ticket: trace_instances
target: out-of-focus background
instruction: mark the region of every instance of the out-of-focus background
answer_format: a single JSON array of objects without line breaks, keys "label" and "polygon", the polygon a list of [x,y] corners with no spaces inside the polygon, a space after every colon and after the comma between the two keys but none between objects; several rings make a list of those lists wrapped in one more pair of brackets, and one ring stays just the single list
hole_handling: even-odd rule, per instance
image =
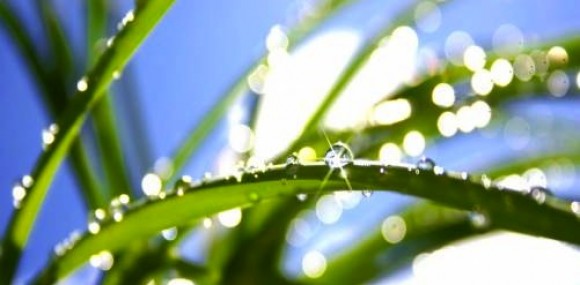
[{"label": "out-of-focus background", "polygon": [[[131,61],[123,78],[112,87],[125,155],[134,188],[140,188],[142,176],[172,152],[187,133],[208,111],[228,87],[267,50],[266,38],[275,42],[287,30],[317,1],[274,1],[260,0],[238,1],[190,1],[178,0]],[[352,116],[422,70],[429,69],[424,63],[438,58],[461,61],[466,46],[475,45],[500,53],[572,35],[580,31],[577,1],[554,1],[493,0],[489,1],[452,1],[424,1],[416,8],[413,19],[405,24],[413,30],[404,29],[403,44],[383,65],[370,67],[334,107],[324,123],[329,130],[356,126],[360,117]],[[285,147],[307,117],[310,103],[317,102],[364,40],[416,1],[387,1],[361,0],[338,13],[288,55],[280,56],[281,67],[269,80],[255,139],[256,152],[267,160]],[[388,284],[547,284],[577,284],[580,274],[574,265],[580,263],[580,250],[560,242],[508,233],[495,233],[483,238],[466,241],[422,256],[398,274],[374,282]],[[0,233],[5,229],[13,207],[11,189],[17,179],[30,171],[42,150],[41,131],[50,125],[51,120],[42,106],[35,85],[12,41],[4,29],[0,29],[0,175]],[[506,125],[458,135],[418,150],[447,168],[465,171],[477,171],[512,158],[525,156],[551,144],[535,139],[551,121],[562,119],[572,126],[580,124],[580,105],[576,97],[562,102],[548,98],[510,104],[513,117]],[[410,202],[411,198],[389,193],[376,193],[370,198],[356,197],[352,209],[337,209],[330,201],[330,214],[317,215],[317,209],[304,217],[304,227],[290,241],[282,269],[288,277],[303,274],[303,257],[314,252],[329,255],[364,235],[365,231]],[[87,215],[71,177],[69,166],[65,165],[58,173],[36,225],[17,277],[22,282],[38,271],[48,258],[53,246],[74,231],[86,229]],[[217,172],[236,161],[219,159],[226,148],[236,149],[236,141],[244,139],[238,125],[248,120],[249,114],[243,110],[247,102],[240,102],[212,135],[183,173],[200,178],[206,171]],[[83,1],[52,0],[71,40],[75,57],[82,58],[86,51],[85,9]],[[540,171],[555,195],[579,199],[576,164],[560,159]],[[12,1],[24,19],[36,42],[44,42],[44,31],[32,0]],[[183,254],[193,260],[203,260],[202,247],[207,236],[198,232],[182,248]],[[133,5],[132,1],[123,0],[111,2],[112,22],[118,22]],[[72,284],[97,281],[98,270],[86,267],[66,282]],[[577,72],[568,76],[569,97],[577,96],[580,81]],[[573,126],[551,140],[559,140],[579,135]],[[413,151],[396,149],[405,159],[412,160]],[[84,69],[75,71],[80,78]]]}]

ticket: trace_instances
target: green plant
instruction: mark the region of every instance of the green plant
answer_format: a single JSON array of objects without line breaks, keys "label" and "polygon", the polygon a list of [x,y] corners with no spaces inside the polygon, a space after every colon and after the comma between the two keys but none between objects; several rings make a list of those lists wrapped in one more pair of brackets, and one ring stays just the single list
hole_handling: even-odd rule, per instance
[{"label": "green plant", "polygon": [[[108,40],[103,52],[88,49],[86,64],[92,68],[76,83],[76,94],[66,97],[74,67],[83,65],[74,61],[60,21],[49,3],[37,1],[49,41],[51,61],[47,62],[35,48],[29,35],[9,2],[0,2],[0,19],[21,53],[38,86],[47,110],[56,121],[45,133],[46,150],[39,157],[32,173],[12,190],[16,206],[4,235],[0,255],[0,284],[12,281],[28,239],[55,174],[65,157],[70,157],[90,219],[86,233],[72,237],[60,246],[44,269],[34,277],[34,282],[47,285],[66,277],[88,261],[105,271],[101,281],[108,284],[146,283],[150,280],[164,280],[175,275],[205,283],[364,283],[397,271],[418,254],[464,238],[498,229],[503,229],[580,244],[580,203],[553,196],[542,184],[524,183],[520,176],[508,176],[560,158],[577,163],[578,140],[571,136],[565,143],[521,160],[487,168],[484,174],[448,171],[427,158],[417,158],[424,150],[425,139],[429,144],[451,139],[456,131],[470,132],[475,128],[493,128],[510,117],[509,105],[516,101],[525,102],[551,93],[558,97],[572,93],[567,73],[575,72],[580,64],[576,56],[580,40],[573,36],[527,47],[515,54],[489,51],[483,63],[488,68],[507,68],[508,82],[481,68],[477,60],[466,67],[447,62],[421,73],[366,110],[376,117],[358,129],[347,128],[319,132],[325,118],[350,85],[381,52],[400,41],[413,41],[412,29],[400,26],[411,22],[417,11],[413,5],[363,43],[289,146],[266,163],[252,158],[252,150],[240,151],[239,157],[248,161],[231,174],[194,180],[187,176],[178,178],[185,166],[235,102],[247,94],[250,88],[259,93],[264,74],[273,64],[266,56],[248,69],[192,131],[171,157],[173,171],[168,175],[149,173],[142,180],[145,196],[132,189],[122,153],[108,86],[118,77],[133,54],[174,2],[170,0],[136,1],[134,10],[127,13],[117,34]],[[387,220],[350,247],[343,249],[326,262],[324,274],[305,272],[308,276],[291,279],[281,274],[278,263],[284,250],[288,228],[301,213],[331,192],[344,194],[344,190],[365,192],[389,190],[425,199],[407,206],[393,219]],[[173,254],[190,232],[209,222],[208,217],[234,209],[230,214],[239,219],[243,207],[243,218],[234,229],[217,232],[209,247],[205,264],[194,264]],[[316,6],[317,10],[282,37],[281,50],[291,49],[324,21],[355,1],[328,0]],[[89,48],[106,34],[107,0],[89,0],[87,8],[87,38]],[[104,171],[103,184],[86,151],[88,138],[96,140],[102,155],[96,157]],[[395,142],[404,142],[406,151],[418,163],[410,164],[398,162]],[[249,108],[253,113],[248,126],[255,129],[260,119],[258,111],[265,99],[258,98]],[[471,94],[458,99],[448,90],[471,80]],[[80,136],[83,125],[89,116],[94,122],[94,136]],[[393,260],[383,267],[371,266],[378,252]],[[394,115],[381,120],[381,110]],[[562,93],[561,78],[568,80],[566,88]],[[474,58],[479,57],[479,49],[473,48]],[[306,199],[302,202],[295,200],[296,195]],[[160,239],[159,232],[171,238]],[[490,127],[491,111],[495,115]]]}]

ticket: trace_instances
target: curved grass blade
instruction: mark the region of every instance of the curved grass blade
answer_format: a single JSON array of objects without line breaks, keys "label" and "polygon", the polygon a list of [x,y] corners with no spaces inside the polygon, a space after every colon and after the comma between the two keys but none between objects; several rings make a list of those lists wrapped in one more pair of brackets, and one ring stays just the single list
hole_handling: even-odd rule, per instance
[{"label": "curved grass blade", "polygon": [[[214,128],[233,104],[244,94],[248,91],[246,79],[257,67],[266,62],[267,54],[244,72],[234,84],[229,87],[219,100],[204,117],[201,122],[192,128],[185,139],[174,152],[172,155],[173,161],[173,175],[164,182],[171,183],[179,173],[207,136],[212,132]],[[314,28],[327,19],[346,6],[357,1],[349,0],[331,0],[317,6],[317,10],[312,13],[312,17],[304,19],[300,22],[288,34],[289,42],[289,49],[295,46],[309,34],[313,32]]]},{"label": "curved grass blade", "polygon": [[22,202],[22,207],[12,215],[9,225],[2,244],[3,254],[0,258],[0,265],[1,275],[0,283],[9,283],[19,262],[21,252],[26,245],[30,233],[45,196],[53,177],[73,142],[77,137],[89,110],[99,101],[113,79],[113,73],[122,69],[141,43],[172,4],[174,0],[157,0],[139,4],[136,10],[134,20],[125,27],[117,36],[115,42],[103,55],[89,74],[81,80],[81,87],[58,122],[60,130],[53,144],[40,157],[32,173],[35,183],[28,189],[26,197]]},{"label": "curved grass blade", "polygon": [[[18,47],[25,61],[27,66],[39,88],[40,94],[45,104],[43,104],[48,110],[52,117],[57,117],[62,111],[68,99],[64,90],[64,76],[55,79],[53,75],[44,68],[43,61],[35,47],[21,20],[17,16],[13,8],[6,1],[0,2],[0,19]],[[71,147],[71,161],[77,182],[80,187],[87,208],[96,208],[104,206],[105,202],[101,194],[102,187],[97,180],[92,166],[82,142],[82,137],[75,141]],[[57,27],[51,27],[51,39],[53,49],[56,49],[55,53],[65,53],[60,56],[65,61],[69,58],[67,46],[61,50],[58,47],[62,45],[66,46],[63,42],[62,34]],[[54,24],[54,19],[47,22]]]},{"label": "curved grass blade", "polygon": [[335,169],[329,173],[329,168],[325,163],[319,162],[300,165],[296,173],[296,179],[289,177],[285,165],[272,166],[263,171],[246,172],[237,178],[228,176],[205,180],[189,189],[184,195],[168,194],[164,199],[147,201],[129,210],[121,222],[109,222],[100,226],[100,232],[94,235],[85,235],[71,250],[56,258],[38,280],[49,282],[64,277],[86,261],[92,254],[105,250],[114,252],[137,240],[151,236],[164,229],[236,207],[248,207],[258,202],[281,197],[289,197],[301,193],[319,193],[322,180],[326,179],[324,191],[340,190],[346,188],[345,172],[353,189],[382,190],[386,189],[431,200],[455,208],[484,213],[494,227],[580,244],[580,220],[578,216],[577,202],[565,201],[544,193],[540,200],[537,195],[529,195],[507,189],[499,189],[492,185],[485,185],[463,173],[451,172],[436,174],[431,170],[419,169],[412,165],[386,165],[376,162],[364,160],[357,160],[345,166],[342,171]]}]

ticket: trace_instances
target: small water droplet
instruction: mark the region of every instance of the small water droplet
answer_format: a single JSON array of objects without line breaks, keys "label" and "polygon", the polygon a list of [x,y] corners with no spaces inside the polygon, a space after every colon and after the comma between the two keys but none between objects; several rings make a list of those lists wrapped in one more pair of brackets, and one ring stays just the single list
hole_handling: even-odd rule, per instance
[{"label": "small water droplet", "polygon": [[543,187],[537,186],[533,187],[532,187],[529,192],[529,196],[537,202],[537,203],[542,204],[544,203],[547,196],[551,196],[553,194],[549,190]]},{"label": "small water droplet", "polygon": [[106,45],[106,46],[110,48],[114,43],[115,39],[114,35],[113,37],[112,37],[108,39],[107,38]]},{"label": "small water droplet", "polygon": [[485,189],[489,189],[491,187],[492,183],[492,181],[487,175],[483,174],[480,179],[481,179],[481,182]]},{"label": "small water droplet", "polygon": [[380,173],[383,174],[386,172],[386,171],[384,167],[381,167],[380,169]]},{"label": "small water droplet", "polygon": [[479,229],[484,229],[490,226],[490,219],[485,214],[480,212],[474,211],[475,212],[470,212],[469,217],[470,222],[473,227]]},{"label": "small water droplet", "polygon": [[443,167],[439,166],[434,166],[433,171],[435,175],[441,175],[445,174],[445,169]]},{"label": "small water droplet", "polygon": [[297,154],[293,153],[294,154],[289,155],[286,160],[285,167],[286,175],[289,176],[295,176],[297,173],[300,167],[300,160]]},{"label": "small water droplet", "polygon": [[34,179],[29,175],[25,175],[21,178],[21,182],[22,186],[26,188],[30,188],[33,184],[34,183]]},{"label": "small water droplet", "polygon": [[463,180],[468,180],[469,178],[469,174],[466,172],[461,172],[460,174],[460,178]]},{"label": "small water droplet", "polygon": [[13,186],[12,190],[13,204],[14,208],[19,209],[21,206],[22,201],[23,201],[27,194],[27,190],[22,184],[18,183],[17,183]]},{"label": "small water droplet", "polygon": [[113,256],[110,252],[106,251],[103,251],[91,256],[89,260],[90,265],[94,267],[103,271],[107,271],[111,269],[113,265],[114,261],[114,257]]},{"label": "small water droplet", "polygon": [[117,24],[117,28],[119,31],[123,29],[126,25],[134,20],[134,14],[133,10],[130,10],[123,18],[120,23]]},{"label": "small water droplet", "polygon": [[120,71],[116,70],[112,73],[112,76],[115,81],[116,80],[120,79],[122,75]]},{"label": "small water droplet", "polygon": [[77,91],[81,92],[85,92],[88,88],[88,77],[84,76],[77,82],[76,88],[77,86]]},{"label": "small water droplet", "polygon": [[580,217],[580,202],[576,201],[572,201],[570,205],[571,210],[576,216]]},{"label": "small water droplet", "polygon": [[417,165],[416,165],[418,169],[426,171],[433,171],[436,164],[433,160],[427,157],[423,156],[417,163]]},{"label": "small water droplet", "polygon": [[58,135],[59,128],[57,124],[53,123],[48,128],[43,130],[41,135],[42,137],[42,146],[43,150],[45,150],[53,144],[56,138],[57,133]]},{"label": "small water droplet", "polygon": [[178,232],[177,228],[175,227],[170,227],[172,228],[167,228],[169,229],[162,230],[161,234],[164,239],[168,241],[171,241],[176,239]]},{"label": "small water droplet", "polygon": [[[111,200],[109,207],[109,213],[111,217],[112,217],[114,221],[119,222],[123,220],[125,212],[128,210],[128,205],[129,199],[128,195],[124,194],[121,195]],[[97,217],[98,219],[97,213],[95,210],[95,217]]]},{"label": "small water droplet", "polygon": [[352,163],[354,157],[352,152],[346,143],[338,142],[333,144],[330,148],[326,153],[324,159],[325,163],[332,169],[336,169],[341,168],[350,163]]},{"label": "small water droplet", "polygon": [[363,190],[362,192],[362,195],[367,198],[371,197],[374,192],[371,190],[365,189],[367,190]]},{"label": "small water droplet", "polygon": [[174,186],[174,190],[177,194],[178,196],[182,196],[188,189],[192,187],[192,180],[191,176],[185,175],[178,180],[176,182]]},{"label": "small water droplet", "polygon": [[308,196],[308,195],[304,193],[299,193],[301,194],[297,194],[296,197],[298,200],[302,202],[307,200]]}]

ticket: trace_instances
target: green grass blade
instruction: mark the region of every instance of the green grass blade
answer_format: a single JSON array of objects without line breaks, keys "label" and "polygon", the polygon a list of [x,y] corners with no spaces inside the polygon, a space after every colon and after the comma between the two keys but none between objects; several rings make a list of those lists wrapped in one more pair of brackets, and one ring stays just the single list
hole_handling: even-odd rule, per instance
[{"label": "green grass blade", "polygon": [[[345,189],[346,183],[341,171],[335,170],[330,173],[327,165],[321,162],[300,165],[296,172],[296,179],[289,177],[285,165],[273,166],[263,171],[243,173],[239,180],[230,176],[206,180],[193,186],[181,196],[170,194],[164,199],[147,201],[127,211],[122,221],[117,223],[110,221],[102,225],[99,232],[93,235],[85,235],[71,250],[56,258],[39,280],[50,282],[65,276],[82,264],[93,254],[105,250],[114,252],[128,245],[136,240],[149,237],[164,229],[217,213],[235,207],[248,207],[258,202],[281,197],[290,197],[300,193],[318,193]],[[346,165],[344,170],[353,189],[363,189],[376,190],[391,189],[400,193],[428,199],[455,208],[484,213],[494,227],[580,244],[580,219],[570,206],[576,204],[546,194],[540,201],[520,192],[483,185],[477,180],[463,173],[449,172],[438,175],[431,170],[421,170],[411,165],[383,165],[379,163],[365,160],[355,160],[352,164]],[[323,189],[320,182],[328,178]]]},{"label": "green grass blade", "polygon": [[[52,117],[55,117],[62,112],[67,100],[63,85],[65,76],[55,75],[59,78],[55,78],[45,69],[43,61],[35,47],[24,25],[17,15],[12,7],[6,2],[0,2],[0,20],[9,33],[13,41],[18,47],[33,78],[37,83],[44,105]],[[104,207],[105,202],[100,193],[101,187],[95,176],[90,160],[80,138],[74,142],[71,148],[71,161],[77,182],[81,191],[85,203],[88,208]],[[59,46],[65,46],[64,51],[56,51],[59,53],[65,53],[61,56],[66,63],[69,53],[63,40],[62,34],[57,27],[51,27],[51,35],[57,34],[59,35],[51,36],[52,48],[57,50]],[[49,25],[55,25],[54,19],[45,21],[52,23]],[[55,16],[50,12],[45,12],[50,15]],[[44,11],[49,8],[43,8]]]},{"label": "green grass blade", "polygon": [[[413,22],[414,17],[415,7],[414,3],[404,11],[397,15],[396,19],[385,26],[369,40],[364,45],[354,56],[344,71],[339,76],[337,80],[323,101],[319,106],[315,112],[308,120],[301,133],[290,146],[285,154],[280,157],[285,158],[287,154],[296,150],[303,142],[304,137],[310,136],[318,132],[321,121],[335,101],[342,93],[354,77],[368,61],[372,54],[377,48],[382,40],[390,34],[396,27]],[[446,4],[451,0],[441,4]]]},{"label": "green grass blade", "polygon": [[52,3],[48,1],[36,0],[36,5],[42,18],[45,30],[49,40],[52,57],[51,57],[55,62],[51,63],[54,70],[52,73],[57,77],[58,77],[61,84],[65,84],[66,81],[71,79],[73,68],[73,58],[71,48],[71,46],[62,28],[62,24],[57,16]]},{"label": "green grass blade", "polygon": [[[184,141],[180,143],[178,147],[172,155],[173,161],[173,174],[166,182],[173,181],[207,136],[212,132],[214,128],[237,99],[248,91],[246,79],[257,67],[266,62],[267,54],[259,60],[242,74],[239,78],[224,94],[206,116],[202,120],[202,121],[191,129]],[[288,33],[289,43],[289,49],[297,45],[321,23],[346,6],[357,1],[349,0],[331,0],[317,7],[318,10],[313,12],[313,17],[305,19],[301,22]]]},{"label": "green grass blade", "polygon": [[122,69],[143,41],[174,1],[170,0],[154,0],[139,4],[136,10],[134,20],[119,32],[113,45],[105,52],[91,72],[84,79],[87,85],[80,88],[83,92],[76,94],[64,113],[58,121],[59,131],[53,144],[40,156],[32,173],[35,183],[28,189],[26,197],[22,202],[22,208],[13,213],[2,244],[3,254],[0,258],[0,265],[1,275],[0,283],[9,283],[19,262],[21,252],[26,246],[28,238],[53,177],[73,142],[77,137],[89,110],[99,101],[113,79],[113,73]]},{"label": "green grass blade", "polygon": [[[114,109],[113,101],[108,91],[96,105],[92,113],[93,121],[95,126],[94,130],[99,146],[100,156],[104,170],[107,183],[108,197],[109,199],[122,194],[128,194],[132,196],[131,186],[129,182],[128,175],[123,157],[123,153],[117,128],[116,117]],[[88,66],[92,66],[101,53],[97,45],[106,36],[107,20],[107,10],[108,4],[106,0],[90,0],[87,3],[87,55]]]}]

